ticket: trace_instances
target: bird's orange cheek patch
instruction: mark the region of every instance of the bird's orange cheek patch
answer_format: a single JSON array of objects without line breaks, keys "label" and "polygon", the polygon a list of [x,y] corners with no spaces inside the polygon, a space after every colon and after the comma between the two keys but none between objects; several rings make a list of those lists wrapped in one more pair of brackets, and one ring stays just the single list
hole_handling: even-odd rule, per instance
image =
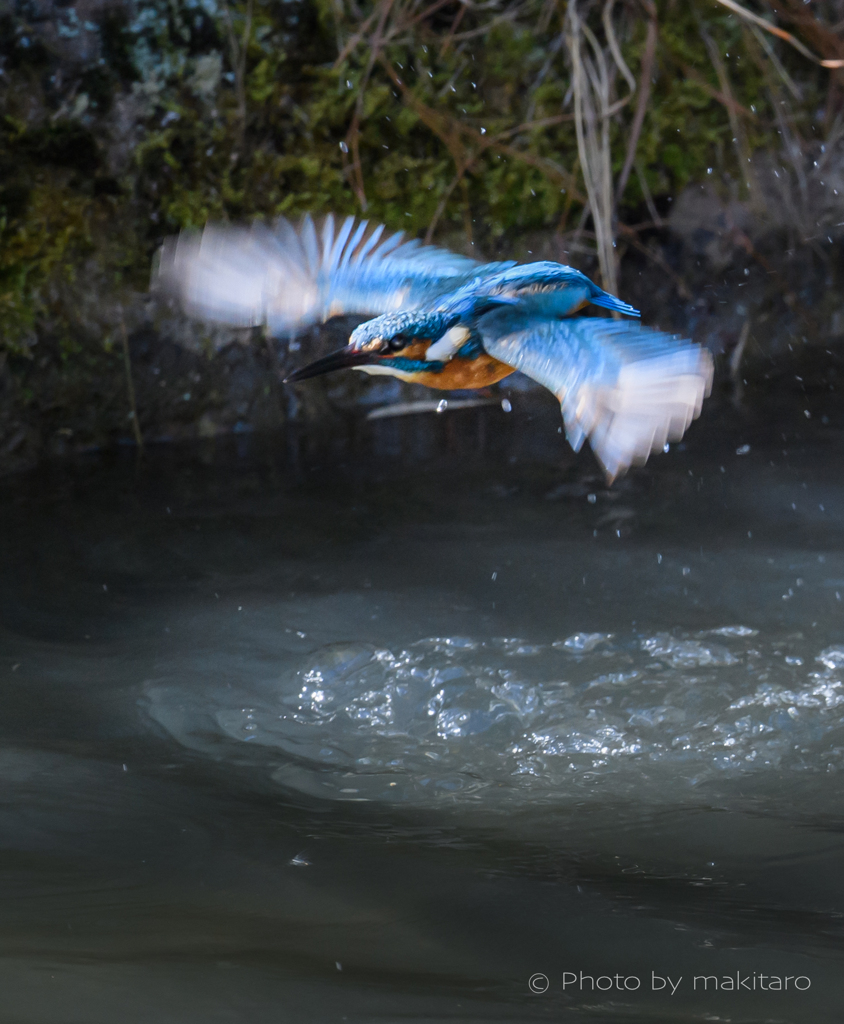
[{"label": "bird's orange cheek patch", "polygon": [[396,354],[406,359],[425,361],[427,351],[432,342],[428,339],[424,339],[405,346]]}]

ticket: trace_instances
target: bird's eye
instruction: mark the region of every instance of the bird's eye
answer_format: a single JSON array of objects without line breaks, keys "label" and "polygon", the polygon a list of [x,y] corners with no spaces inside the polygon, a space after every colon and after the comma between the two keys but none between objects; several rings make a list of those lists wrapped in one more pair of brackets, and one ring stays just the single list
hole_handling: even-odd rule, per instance
[{"label": "bird's eye", "polygon": [[398,334],[387,340],[387,348],[391,351],[398,351],[406,347],[410,340],[404,334]]}]

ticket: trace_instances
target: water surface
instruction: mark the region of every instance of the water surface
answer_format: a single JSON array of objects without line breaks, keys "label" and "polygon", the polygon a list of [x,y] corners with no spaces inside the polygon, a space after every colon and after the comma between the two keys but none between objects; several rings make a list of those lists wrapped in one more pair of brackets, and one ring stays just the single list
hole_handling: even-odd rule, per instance
[{"label": "water surface", "polygon": [[[320,431],[151,450],[146,457],[95,454],[4,481],[0,519],[0,675],[3,681],[0,829],[0,1020],[33,1022],[501,1020],[642,1021],[831,1021],[839,1019],[842,961],[844,778],[844,431],[834,403],[796,398],[741,407],[715,400],[684,442],[608,489],[588,454],[570,455],[552,402],[516,394],[511,415],[493,407],[370,422],[345,420]],[[588,977],[638,979],[593,992]],[[786,977],[808,979],[779,992],[759,987]],[[547,992],[531,993],[529,978],[547,975]]]}]

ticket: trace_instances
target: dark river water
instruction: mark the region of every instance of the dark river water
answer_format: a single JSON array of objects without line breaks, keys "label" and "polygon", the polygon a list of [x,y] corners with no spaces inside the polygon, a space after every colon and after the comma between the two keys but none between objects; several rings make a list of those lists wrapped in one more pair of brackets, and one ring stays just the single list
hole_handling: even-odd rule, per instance
[{"label": "dark river water", "polygon": [[796,393],[743,406],[715,399],[683,443],[608,489],[589,455],[568,452],[553,401],[514,394],[511,414],[492,407],[379,420],[339,419],[323,429],[147,451],[87,456],[0,483],[0,781],[0,1021],[30,1024],[352,1021],[821,1022],[841,1020],[844,959],[844,423],[836,403]]}]

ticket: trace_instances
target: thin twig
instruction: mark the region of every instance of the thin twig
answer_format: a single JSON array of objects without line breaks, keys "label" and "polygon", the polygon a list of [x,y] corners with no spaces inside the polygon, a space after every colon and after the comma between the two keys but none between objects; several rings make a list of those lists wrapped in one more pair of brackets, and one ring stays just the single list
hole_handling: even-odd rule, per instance
[{"label": "thin twig", "polygon": [[692,66],[681,62],[680,66],[687,78],[709,95],[723,105],[728,112],[739,114],[749,120],[757,120],[757,115],[736,101],[734,97],[714,88],[698,70]]},{"label": "thin twig", "polygon": [[358,93],[353,116],[346,138],[347,144],[351,150],[354,175],[353,187],[361,207],[365,212],[367,203],[359,145],[360,125],[363,117],[366,88],[376,61],[381,59],[381,51],[384,41],[386,23],[393,5],[393,0],[381,0],[378,22],[373,37],[370,41],[370,52],[365,69],[358,84]]},{"label": "thin twig", "polygon": [[648,15],[647,35],[641,65],[636,109],[630,131],[625,161],[616,188],[616,204],[620,203],[635,161],[636,152],[650,96],[658,33],[658,27],[655,5],[652,0],[641,0]]},{"label": "thin twig", "polygon": [[633,248],[645,255],[660,267],[674,282],[680,297],[685,300],[691,299],[691,294],[685,280],[674,269],[660,253],[652,250],[640,242],[634,229],[622,224],[618,224],[618,231]]},{"label": "thin twig", "polygon": [[756,25],[751,24],[749,28],[754,37],[764,50],[781,79],[795,100],[802,102],[802,92],[782,64],[769,40],[763,34]]},{"label": "thin twig", "polygon": [[451,2],[451,0],[436,0],[433,4],[418,14],[408,19],[406,23],[402,26],[403,29],[411,26],[429,17],[444,6]]},{"label": "thin twig", "polygon": [[556,125],[562,123],[574,121],[574,114],[562,114],[523,123],[513,128],[505,130],[491,137],[491,140],[496,142],[534,129]]},{"label": "thin twig", "polygon": [[226,23],[230,49],[232,66],[235,77],[235,87],[238,115],[238,150],[242,155],[245,145],[247,110],[245,86],[245,78],[247,54],[251,31],[253,8],[253,0],[248,0],[245,22],[242,40],[238,42],[235,32],[227,0],[223,0],[223,10]]},{"label": "thin twig", "polygon": [[[527,119],[532,119],[538,102],[539,90],[552,66],[557,54],[562,46],[563,40],[562,34],[557,34],[555,40],[548,49],[547,55],[545,61],[536,78],[529,89],[530,100],[526,113]],[[544,29],[538,27],[538,32],[544,32]]]},{"label": "thin twig", "polygon": [[[445,203],[470,167],[488,150],[512,157],[540,169],[546,174],[562,181],[573,197],[579,201],[583,199],[576,188],[574,176],[549,159],[524,152],[504,143],[500,139],[532,129],[570,119],[571,115],[563,115],[517,126],[494,135],[482,135],[474,128],[444,112],[430,107],[418,98],[408,87],[383,55],[378,55],[378,61],[400,93],[405,104],[413,110],[419,118],[445,145],[455,163],[458,172],[441,200],[435,215],[435,221],[441,217],[445,207]],[[473,145],[473,151],[468,153],[461,136]],[[432,237],[432,230],[429,224],[428,238]]]},{"label": "thin twig", "polygon": [[649,213],[650,213],[652,220],[648,226],[654,226],[660,228],[664,226],[664,222],[659,214],[654,202],[653,196],[649,187],[642,167],[640,162],[637,160],[634,166],[642,193]]},{"label": "thin twig", "polygon": [[139,424],[135,394],[128,338],[122,307],[119,312],[119,320],[128,398],[130,409],[130,417],[132,424],[133,432],[139,455],[144,455],[144,443]]},{"label": "thin twig", "polygon": [[751,324],[751,318],[747,317],[742,326],[738,341],[731,355],[729,362],[730,375],[733,385],[732,401],[736,407],[740,407],[744,394],[744,382],[739,375],[741,362],[744,354],[749,336]]},{"label": "thin twig", "polygon": [[739,374],[740,366],[749,335],[751,323],[750,317],[747,317],[742,326],[738,341],[732,353],[729,361],[730,373],[731,378],[736,381]]},{"label": "thin twig", "polygon": [[333,68],[335,71],[348,58],[361,41],[379,12],[378,8],[363,22],[358,31],[349,38],[334,63]]},{"label": "thin twig", "polygon": [[726,106],[736,152],[748,193],[752,199],[757,199],[757,191],[752,170],[748,142],[737,114],[728,75],[715,42],[704,27],[702,20],[698,17],[699,31],[706,47],[720,84],[722,92],[727,101]]},{"label": "thin twig", "polygon": [[811,331],[819,334],[821,330],[820,324],[812,311],[802,302],[786,280],[754,246],[747,234],[739,229],[733,229],[732,236],[735,241],[748,255],[759,263],[769,276],[774,277],[781,294],[787,305],[800,315]]},{"label": "thin twig", "polygon": [[464,3],[460,8],[441,47],[440,53],[443,57],[451,45],[454,36],[467,10],[467,7]]},{"label": "thin twig", "polygon": [[457,173],[442,195],[432,218],[427,229],[423,242],[427,245],[431,243],[437,225],[444,212],[448,202],[454,190],[462,180],[467,168],[459,168]]}]

